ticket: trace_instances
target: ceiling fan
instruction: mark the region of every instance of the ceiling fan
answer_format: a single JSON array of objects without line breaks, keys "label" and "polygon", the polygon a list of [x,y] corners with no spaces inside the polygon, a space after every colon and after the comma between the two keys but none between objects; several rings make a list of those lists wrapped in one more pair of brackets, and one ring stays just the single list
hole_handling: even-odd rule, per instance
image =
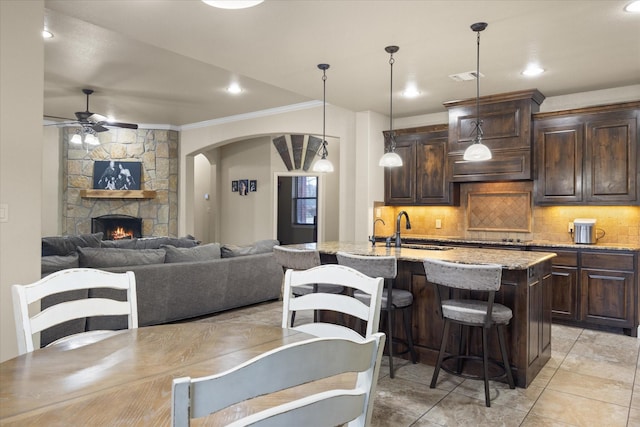
[{"label": "ceiling fan", "polygon": [[55,125],[80,125],[86,131],[91,131],[96,133],[110,130],[104,126],[134,129],[138,129],[138,125],[135,124],[111,121],[105,116],[89,111],[89,97],[94,91],[91,89],[82,89],[82,91],[86,96],[86,111],[75,112],[76,120],[54,116],[44,116],[47,117],[68,120],[65,122],[56,123]]}]

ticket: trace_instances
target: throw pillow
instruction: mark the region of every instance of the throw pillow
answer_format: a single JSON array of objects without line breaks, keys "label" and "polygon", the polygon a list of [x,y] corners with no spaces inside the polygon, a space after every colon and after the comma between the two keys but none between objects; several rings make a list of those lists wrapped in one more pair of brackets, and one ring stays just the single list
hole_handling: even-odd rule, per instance
[{"label": "throw pillow", "polygon": [[212,244],[207,244],[190,248],[181,248],[170,245],[163,245],[162,247],[166,252],[165,263],[191,262],[192,261],[206,261],[212,259],[219,259],[221,255],[220,243],[210,243]]},{"label": "throw pillow", "polygon": [[79,267],[79,257],[76,251],[74,254],[65,256],[59,255],[42,256],[41,260],[41,274],[44,276],[60,270]]},{"label": "throw pillow", "polygon": [[136,249],[136,239],[119,239],[117,240],[105,240],[101,242],[101,247],[106,248],[111,248],[132,249]]},{"label": "throw pillow", "polygon": [[77,235],[42,237],[42,256],[59,255],[63,256],[72,254],[78,247],[88,247],[99,248],[103,237],[103,232],[98,233]]},{"label": "throw pillow", "polygon": [[130,266],[152,264],[164,264],[165,254],[165,249],[131,249],[109,248],[78,248],[80,260],[80,267],[99,268],[104,268],[122,266]]}]

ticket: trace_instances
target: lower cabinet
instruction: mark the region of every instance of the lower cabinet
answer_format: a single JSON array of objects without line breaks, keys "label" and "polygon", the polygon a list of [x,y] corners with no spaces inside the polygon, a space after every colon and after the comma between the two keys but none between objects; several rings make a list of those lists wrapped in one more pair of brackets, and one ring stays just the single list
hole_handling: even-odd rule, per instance
[{"label": "lower cabinet", "polygon": [[587,328],[591,326],[620,328],[628,335],[637,336],[638,318],[638,297],[639,278],[637,274],[638,256],[636,252],[607,252],[599,250],[559,250],[539,247],[530,250],[553,251],[558,255],[552,259],[552,315],[554,320],[566,322]]}]

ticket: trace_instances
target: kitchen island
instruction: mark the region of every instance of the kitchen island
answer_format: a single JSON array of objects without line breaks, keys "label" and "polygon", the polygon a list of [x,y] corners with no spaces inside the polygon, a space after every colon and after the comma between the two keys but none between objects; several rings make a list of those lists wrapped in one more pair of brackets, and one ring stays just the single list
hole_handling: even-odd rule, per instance
[{"label": "kitchen island", "polygon": [[[412,291],[414,298],[412,324],[413,341],[421,363],[435,364],[441,338],[443,322],[440,317],[434,285],[427,282],[422,261],[427,258],[461,263],[500,264],[503,268],[501,289],[496,295],[496,301],[512,309],[513,317],[506,331],[507,344],[510,361],[516,385],[526,388],[551,357],[551,261],[555,254],[548,252],[518,251],[425,245],[405,245],[401,248],[387,247],[382,244],[373,247],[370,243],[338,242],[325,242],[293,245],[287,246],[293,248],[318,249],[323,263],[337,263],[335,253],[339,251],[360,255],[395,256],[398,261],[398,272],[395,287]],[[490,357],[499,361],[499,349],[496,336],[491,336]],[[471,344],[472,352],[480,348],[479,336],[473,335]],[[453,349],[459,332],[455,330],[447,348]],[[397,320],[398,329],[393,333],[402,338],[403,333]]]}]

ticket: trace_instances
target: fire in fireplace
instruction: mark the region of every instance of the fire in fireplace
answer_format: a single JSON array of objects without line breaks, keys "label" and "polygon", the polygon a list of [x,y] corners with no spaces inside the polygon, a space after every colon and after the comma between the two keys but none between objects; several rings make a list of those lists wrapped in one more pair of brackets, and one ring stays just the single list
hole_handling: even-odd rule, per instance
[{"label": "fire in fireplace", "polygon": [[137,238],[142,237],[142,218],[135,217],[127,215],[114,214],[112,215],[105,215],[93,218],[92,219],[92,233],[103,232],[103,240],[113,240]]}]

